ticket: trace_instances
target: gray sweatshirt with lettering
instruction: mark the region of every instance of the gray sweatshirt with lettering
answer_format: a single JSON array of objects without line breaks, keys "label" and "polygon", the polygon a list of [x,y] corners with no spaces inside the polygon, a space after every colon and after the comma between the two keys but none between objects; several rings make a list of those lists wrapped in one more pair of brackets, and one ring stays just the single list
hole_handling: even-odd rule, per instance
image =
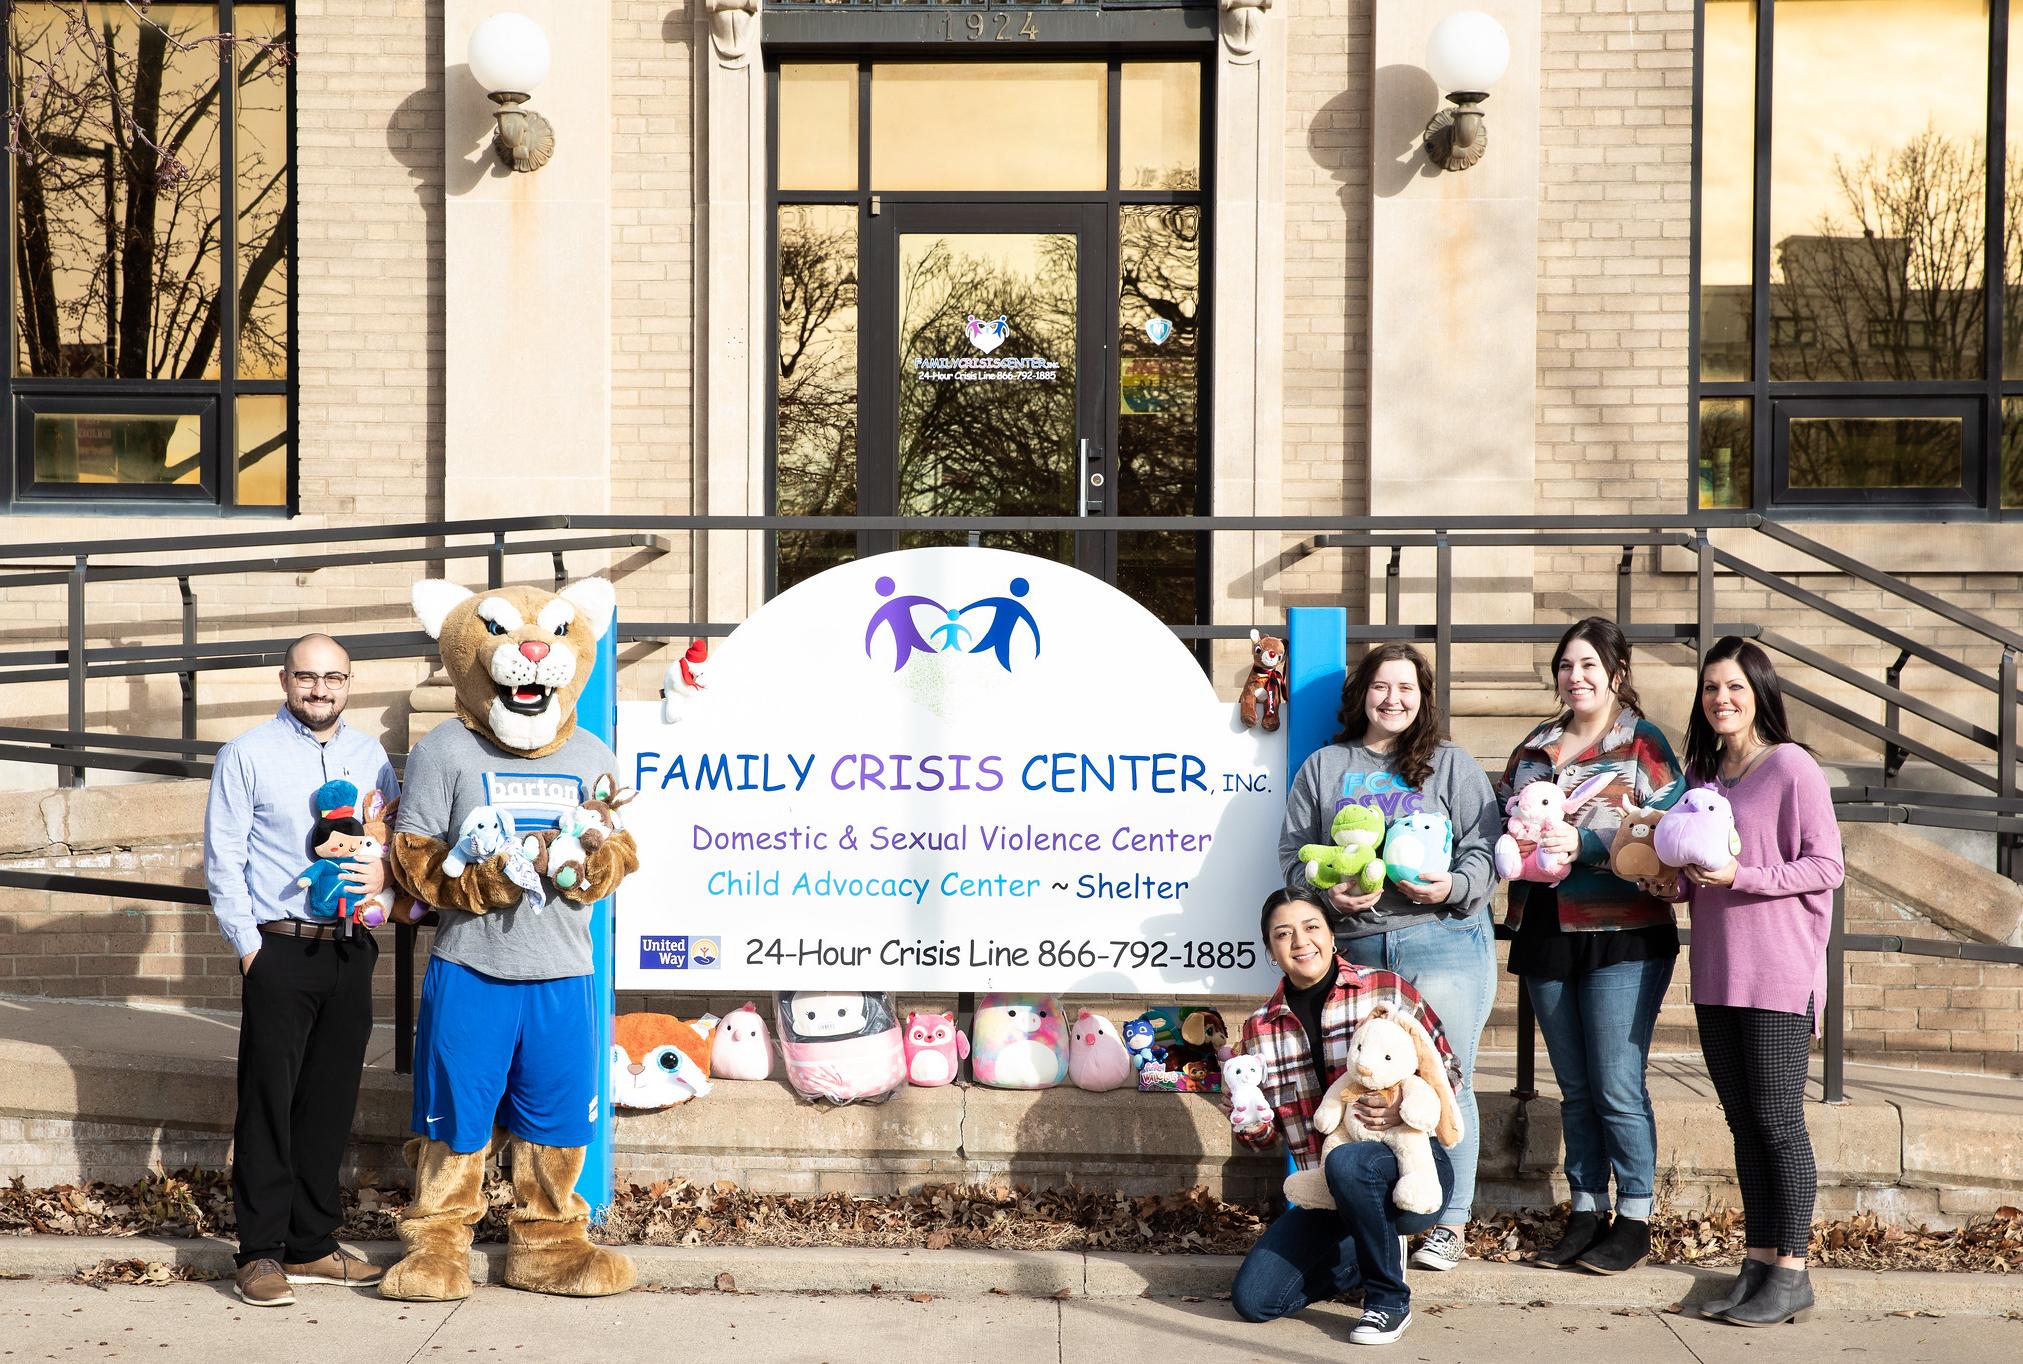
[{"label": "gray sweatshirt with lettering", "polygon": [[1389,824],[1395,817],[1424,810],[1447,816],[1454,830],[1453,885],[1445,906],[1416,905],[1388,882],[1375,907],[1345,920],[1337,929],[1337,941],[1384,932],[1442,918],[1465,918],[1484,910],[1495,887],[1492,847],[1502,828],[1501,810],[1487,775],[1473,757],[1452,741],[1443,741],[1435,752],[1432,769],[1422,788],[1412,787],[1390,769],[1389,757],[1357,744],[1331,744],[1316,751],[1302,765],[1291,785],[1279,845],[1280,861],[1288,886],[1307,887],[1306,866],[1296,857],[1302,844],[1328,842],[1331,823],[1339,809],[1352,802],[1377,809]]}]

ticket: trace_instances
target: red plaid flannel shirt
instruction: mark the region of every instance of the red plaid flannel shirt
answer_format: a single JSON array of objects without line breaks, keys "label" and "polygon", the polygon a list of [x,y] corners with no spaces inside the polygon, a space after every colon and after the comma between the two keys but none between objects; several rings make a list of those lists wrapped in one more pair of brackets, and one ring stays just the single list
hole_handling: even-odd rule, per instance
[{"label": "red plaid flannel shirt", "polygon": [[[1244,1022],[1242,1051],[1264,1059],[1266,1072],[1260,1085],[1277,1115],[1276,1123],[1254,1136],[1238,1131],[1238,1139],[1257,1149],[1270,1150],[1281,1134],[1300,1169],[1317,1166],[1323,1138],[1312,1129],[1312,1117],[1324,1093],[1312,1064],[1306,1031],[1285,1003],[1283,980],[1271,999]],[[1425,1028],[1446,1063],[1450,1084],[1458,1091],[1464,1080],[1436,1015],[1411,984],[1391,971],[1358,967],[1338,955],[1336,984],[1321,1008],[1322,1040],[1330,1083],[1346,1071],[1349,1041],[1356,1025],[1376,1006],[1384,1003],[1414,1018]]]}]

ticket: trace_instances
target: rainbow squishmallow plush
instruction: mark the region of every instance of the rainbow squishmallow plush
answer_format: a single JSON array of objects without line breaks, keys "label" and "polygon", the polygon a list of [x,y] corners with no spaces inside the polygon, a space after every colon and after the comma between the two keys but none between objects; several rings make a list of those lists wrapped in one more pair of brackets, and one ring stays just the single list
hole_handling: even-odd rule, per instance
[{"label": "rainbow squishmallow plush", "polygon": [[1050,995],[1029,996],[993,993],[980,997],[973,1021],[971,1065],[976,1082],[987,1086],[1012,1089],[1043,1089],[1061,1084],[1068,1074],[1069,1033],[1058,1001]]}]

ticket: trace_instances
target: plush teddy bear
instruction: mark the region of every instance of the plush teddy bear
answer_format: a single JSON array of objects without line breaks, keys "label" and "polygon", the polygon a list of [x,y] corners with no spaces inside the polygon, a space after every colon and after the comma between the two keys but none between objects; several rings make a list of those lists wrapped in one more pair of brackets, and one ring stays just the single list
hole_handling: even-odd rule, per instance
[{"label": "plush teddy bear", "polygon": [[1377,848],[1384,834],[1384,819],[1381,813],[1367,806],[1349,803],[1335,814],[1330,831],[1331,843],[1303,845],[1297,855],[1299,860],[1306,863],[1308,882],[1318,889],[1327,889],[1354,878],[1359,892],[1366,894],[1382,889],[1386,870],[1384,862],[1377,855]]},{"label": "plush teddy bear", "polygon": [[1654,851],[1665,862],[1679,867],[1696,866],[1708,871],[1725,867],[1739,857],[1741,846],[1730,803],[1710,786],[1690,789],[1661,818],[1653,836]]},{"label": "plush teddy bear", "polygon": [[1239,705],[1240,720],[1246,728],[1260,727],[1267,733],[1276,731],[1280,726],[1281,709],[1287,693],[1286,670],[1286,646],[1282,639],[1263,635],[1253,628],[1248,634],[1253,648],[1253,663],[1243,687]]},{"label": "plush teddy bear", "polygon": [[[1572,859],[1544,849],[1541,839],[1554,828],[1568,825],[1573,814],[1616,780],[1612,770],[1593,774],[1568,795],[1556,782],[1542,780],[1528,783],[1506,802],[1506,831],[1496,842],[1494,853],[1495,869],[1501,878],[1557,884],[1571,871]],[[1528,853],[1519,849],[1520,842],[1533,844]]]},{"label": "plush teddy bear", "polygon": [[1453,845],[1452,823],[1447,816],[1427,811],[1420,811],[1400,816],[1390,826],[1383,845],[1382,858],[1386,876],[1393,881],[1419,881],[1426,873],[1446,873],[1451,869]]},{"label": "plush teddy bear", "polygon": [[1264,1058],[1249,1054],[1238,1054],[1224,1059],[1221,1070],[1225,1091],[1231,1101],[1230,1120],[1233,1128],[1248,1128],[1274,1119],[1276,1113],[1264,1096],[1261,1086],[1265,1071]]},{"label": "plush teddy bear", "polygon": [[[1444,1201],[1430,1143],[1435,1136],[1449,1149],[1461,1140],[1463,1125],[1438,1049],[1415,1019],[1380,1003],[1355,1027],[1350,1039],[1347,1070],[1326,1091],[1312,1118],[1313,1130],[1325,1136],[1318,1165],[1287,1175],[1283,1189],[1290,1205],[1324,1209],[1336,1207],[1323,1172],[1327,1156],[1336,1147],[1352,1141],[1380,1141],[1394,1149],[1400,1173],[1391,1198],[1401,1212],[1436,1213]],[[1355,1101],[1364,1094],[1378,1095],[1387,1105],[1397,1104],[1402,1125],[1379,1132],[1365,1127],[1356,1116]]]}]

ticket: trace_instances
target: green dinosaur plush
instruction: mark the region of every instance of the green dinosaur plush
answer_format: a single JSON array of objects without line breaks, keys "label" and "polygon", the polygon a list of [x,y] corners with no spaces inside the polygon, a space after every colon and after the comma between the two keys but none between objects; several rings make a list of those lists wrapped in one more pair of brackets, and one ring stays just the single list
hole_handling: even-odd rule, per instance
[{"label": "green dinosaur plush", "polygon": [[1297,857],[1308,865],[1308,879],[1315,888],[1328,889],[1352,878],[1356,880],[1359,893],[1368,894],[1380,890],[1384,883],[1387,868],[1376,852],[1386,830],[1383,816],[1371,807],[1351,804],[1343,807],[1335,816],[1330,829],[1331,845],[1302,845]]}]

